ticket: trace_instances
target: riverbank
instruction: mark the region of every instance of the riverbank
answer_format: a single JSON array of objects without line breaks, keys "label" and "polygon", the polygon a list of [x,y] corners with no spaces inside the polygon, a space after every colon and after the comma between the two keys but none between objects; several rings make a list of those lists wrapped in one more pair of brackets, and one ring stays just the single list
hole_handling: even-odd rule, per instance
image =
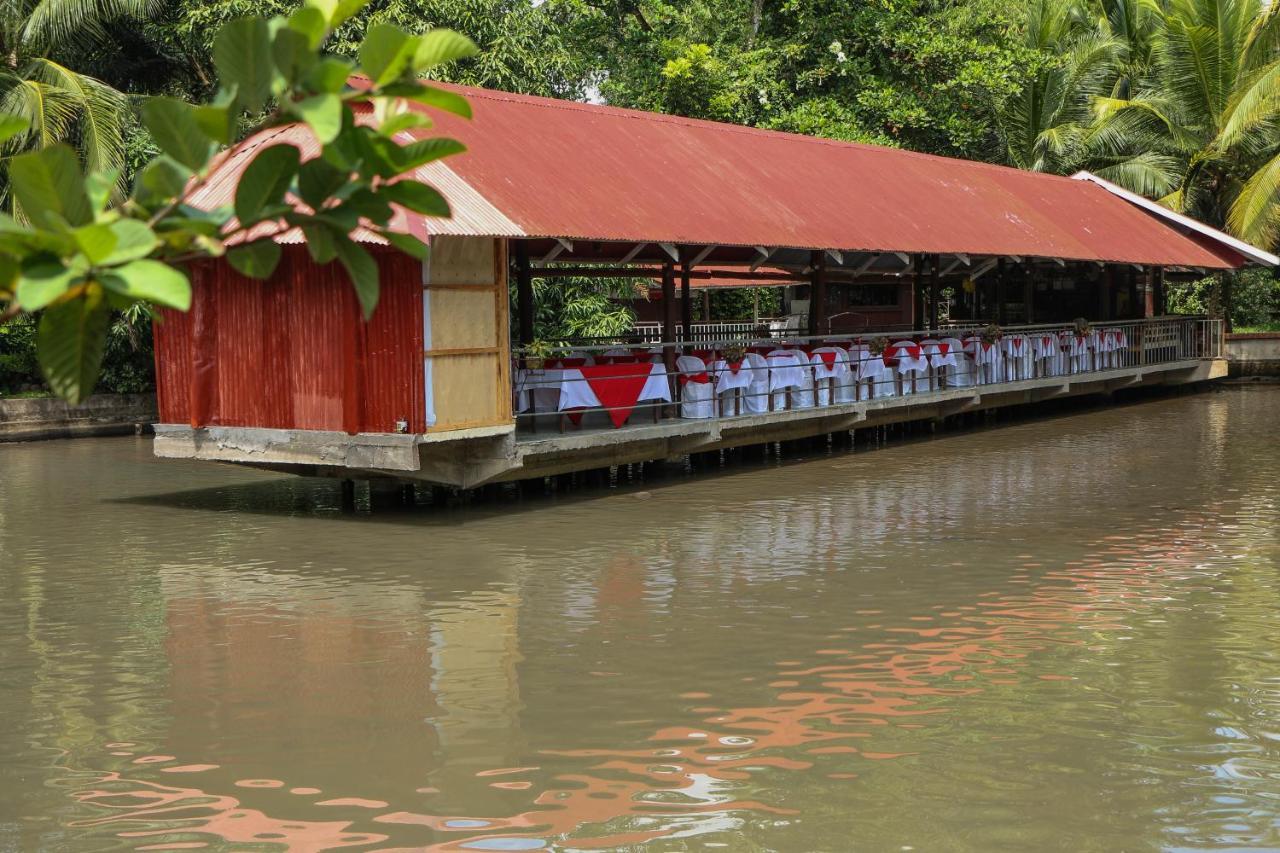
[{"label": "riverbank", "polygon": [[1228,362],[1228,374],[1231,379],[1255,381],[1280,381],[1280,332],[1262,332],[1260,333],[1239,333],[1226,335],[1226,354]]},{"label": "riverbank", "polygon": [[57,398],[50,397],[30,398],[0,398],[0,442],[31,441],[59,438],[100,436],[149,432],[157,416],[155,394],[105,394],[92,396],[81,406],[72,406]]}]

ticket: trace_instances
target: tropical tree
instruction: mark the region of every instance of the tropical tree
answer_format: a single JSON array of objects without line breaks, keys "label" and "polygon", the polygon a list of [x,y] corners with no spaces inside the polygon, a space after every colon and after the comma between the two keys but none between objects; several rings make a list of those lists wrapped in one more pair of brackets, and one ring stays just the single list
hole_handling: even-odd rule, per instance
[{"label": "tropical tree", "polygon": [[[448,216],[448,204],[436,189],[406,176],[422,165],[463,149],[455,140],[425,136],[430,119],[414,104],[470,117],[465,98],[422,81],[422,75],[477,53],[472,41],[448,29],[411,35],[390,24],[371,25],[357,51],[358,61],[324,54],[323,46],[334,31],[362,8],[365,0],[310,0],[285,18],[246,17],[226,24],[213,43],[213,59],[221,85],[212,102],[197,107],[173,97],[150,97],[141,108],[141,120],[162,153],[140,170],[127,199],[112,203],[117,171],[85,168],[70,145],[56,144],[12,157],[8,167],[12,192],[27,221],[0,214],[0,323],[38,313],[37,356],[50,389],[74,403],[88,396],[99,376],[113,312],[127,312],[144,303],[188,311],[192,292],[183,265],[196,258],[223,256],[241,274],[266,279],[282,257],[274,236],[297,227],[306,235],[307,251],[317,263],[339,262],[347,272],[366,317],[377,305],[379,284],[374,258],[349,235],[358,228],[370,229],[394,246],[421,259],[427,248],[416,238],[390,229],[394,205],[424,215]],[[248,116],[259,117],[252,130],[290,122],[304,123],[320,145],[320,155],[303,162],[299,147],[284,143],[255,147],[230,205],[208,211],[191,204],[192,194],[204,185],[221,146],[247,152],[240,128]],[[27,115],[0,113],[0,144],[30,131]],[[372,119],[356,121],[356,102],[373,104]],[[415,138],[402,144],[396,137],[407,131]]]},{"label": "tropical tree", "polygon": [[1144,147],[1159,153],[1152,170],[1164,172],[1160,180],[1149,174],[1145,182],[1121,176],[1121,182],[1138,191],[1149,191],[1163,181],[1171,189],[1160,198],[1169,207],[1226,228],[1244,239],[1264,245],[1275,245],[1280,230],[1280,5],[1262,0],[1168,0],[1161,6],[1153,43],[1154,70],[1150,81],[1141,81],[1132,93],[1093,98],[1096,123],[1089,137],[1096,146],[1114,152]]},{"label": "tropical tree", "polygon": [[0,0],[0,112],[23,118],[26,127],[0,147],[0,197],[9,208],[14,200],[8,191],[7,164],[10,157],[23,151],[41,149],[60,142],[73,142],[85,167],[94,172],[120,169],[124,159],[124,128],[129,116],[125,95],[96,78],[72,69],[62,58],[102,42],[108,26],[121,20],[140,20],[155,10],[156,0]]}]

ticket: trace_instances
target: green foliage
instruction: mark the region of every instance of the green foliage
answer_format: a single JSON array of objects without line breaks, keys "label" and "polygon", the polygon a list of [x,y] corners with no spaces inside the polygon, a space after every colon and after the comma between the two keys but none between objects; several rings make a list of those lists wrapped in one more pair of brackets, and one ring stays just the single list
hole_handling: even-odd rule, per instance
[{"label": "green foliage", "polygon": [[1167,0],[1155,4],[1136,0],[1030,0],[1023,29],[1025,44],[1047,59],[1040,69],[1023,80],[1020,93],[997,111],[1007,160],[1018,167],[1065,173],[1084,168],[1262,246],[1275,246],[1280,239],[1280,52],[1280,6],[1261,0]]},{"label": "green foliage", "polygon": [[757,317],[776,317],[782,315],[782,288],[738,288],[712,291],[710,295],[711,321],[716,322],[749,322]]},{"label": "green foliage", "polygon": [[[1230,291],[1231,315],[1232,324],[1235,329],[1248,328],[1266,329],[1280,321],[1280,280],[1274,271],[1256,268],[1224,275]],[[1204,314],[1222,317],[1225,297],[1217,275],[1191,282],[1170,284],[1168,290],[1169,309],[1175,313]]]},{"label": "green foliage", "polygon": [[[634,279],[591,279],[573,278],[534,279],[535,323],[541,340],[557,343],[592,338],[611,338],[625,334],[633,327],[635,316],[628,303],[637,293]],[[510,298],[515,299],[514,285]],[[513,312],[517,309],[513,300]]]},{"label": "green foliage", "polygon": [[[174,97],[152,97],[141,107],[142,120],[160,153],[138,170],[130,197],[112,204],[117,169],[84,169],[72,148],[60,143],[13,156],[8,165],[9,182],[23,220],[0,215],[0,323],[39,311],[35,350],[48,387],[71,402],[80,402],[93,390],[107,350],[112,311],[134,313],[151,304],[186,311],[192,296],[183,265],[191,259],[224,255],[242,273],[262,279],[272,274],[281,254],[272,237],[296,227],[305,231],[311,256],[321,263],[336,257],[349,274],[367,317],[378,300],[378,271],[368,252],[348,236],[359,226],[404,246],[413,238],[388,232],[393,203],[430,215],[449,214],[438,192],[405,175],[417,166],[462,149],[452,140],[419,139],[402,145],[394,135],[426,125],[426,119],[406,105],[411,101],[469,116],[466,100],[421,81],[420,75],[476,53],[467,38],[444,30],[408,34],[387,23],[374,26],[358,52],[362,65],[321,55],[325,39],[363,6],[362,0],[312,0],[286,18],[245,17],[226,24],[213,40],[212,59],[222,85],[210,102],[196,107]],[[255,148],[238,142],[226,156],[249,159],[231,208],[207,210],[192,205],[193,196],[207,180],[214,153],[249,116],[255,116],[254,130],[294,121],[306,124],[322,143],[321,166],[302,167],[299,149],[288,144]],[[28,116],[0,114],[0,137],[20,138],[29,126]],[[352,103],[373,101],[381,124],[356,123]],[[366,89],[347,86],[349,74],[363,74],[373,82]]]},{"label": "green foliage", "polygon": [[600,71],[600,92],[608,101],[622,105],[840,138],[877,142],[945,154],[990,158],[996,151],[992,110],[1014,94],[1020,81],[1043,58],[1008,37],[1014,23],[1008,5],[994,0],[884,0],[869,4],[835,4],[813,0],[798,0],[774,6],[748,0],[700,0],[677,7],[658,2],[618,2],[576,6],[575,37]]}]

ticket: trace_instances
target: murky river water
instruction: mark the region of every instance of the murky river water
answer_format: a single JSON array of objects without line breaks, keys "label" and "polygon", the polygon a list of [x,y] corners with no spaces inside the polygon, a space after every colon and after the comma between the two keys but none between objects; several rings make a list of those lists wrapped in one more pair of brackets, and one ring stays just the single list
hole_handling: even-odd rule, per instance
[{"label": "murky river water", "polygon": [[153,460],[146,440],[130,438],[0,446],[0,850],[587,850],[1172,850],[1280,848],[1280,390],[1251,389],[1178,397],[816,460],[606,491],[456,510],[339,514],[335,486],[228,467]]}]

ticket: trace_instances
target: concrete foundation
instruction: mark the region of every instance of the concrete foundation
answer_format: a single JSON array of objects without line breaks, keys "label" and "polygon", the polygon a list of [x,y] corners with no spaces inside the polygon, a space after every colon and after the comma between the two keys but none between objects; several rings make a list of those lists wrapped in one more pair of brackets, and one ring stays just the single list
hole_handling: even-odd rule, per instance
[{"label": "concrete foundation", "polygon": [[156,425],[155,451],[158,456],[238,463],[306,475],[369,478],[389,477],[464,488],[656,460],[665,460],[737,447],[787,441],[869,427],[962,414],[1076,396],[1103,394],[1139,387],[1192,384],[1227,377],[1228,365],[1224,359],[1185,361],[936,392],[819,408],[706,420],[678,420],[614,429],[585,430],[553,435],[517,434],[513,425],[418,436],[230,428],[193,429],[175,425]]}]

